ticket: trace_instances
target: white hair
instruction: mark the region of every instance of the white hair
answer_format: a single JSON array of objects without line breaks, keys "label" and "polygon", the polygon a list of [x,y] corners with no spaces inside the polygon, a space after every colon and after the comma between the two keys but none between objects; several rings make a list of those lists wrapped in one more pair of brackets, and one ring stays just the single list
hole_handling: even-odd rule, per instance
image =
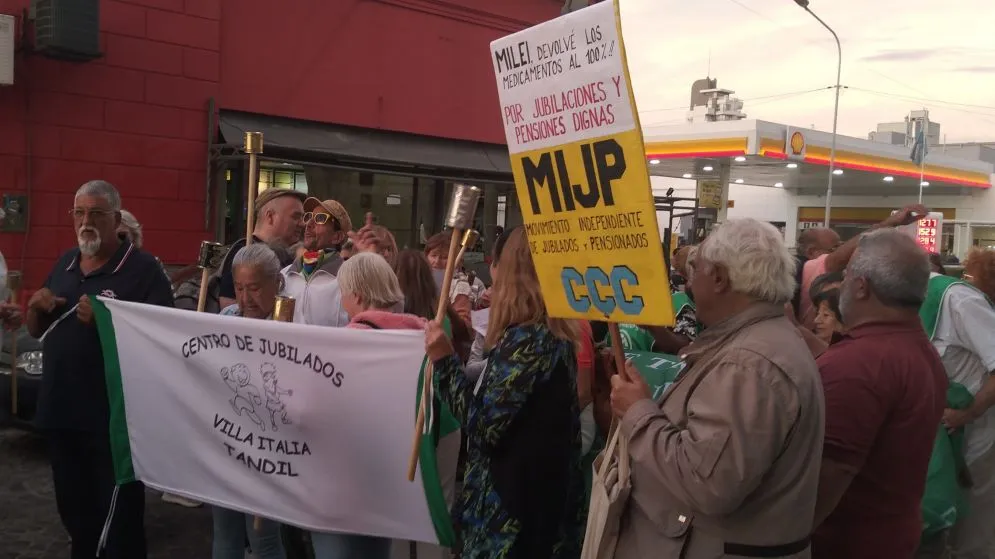
[{"label": "white hair", "polygon": [[848,265],[846,275],[847,279],[866,278],[872,292],[882,304],[891,307],[901,307],[918,308],[924,301],[931,269],[927,254],[915,241],[911,236],[895,229],[880,229],[862,235],[855,253]]},{"label": "white hair", "polygon": [[131,212],[122,208],[120,211],[121,215],[121,224],[128,229],[132,244],[137,248],[141,248],[143,243],[143,237],[142,226]]},{"label": "white hair", "polygon": [[783,304],[791,300],[794,294],[796,263],[784,243],[780,232],[770,224],[749,218],[727,220],[713,231],[699,247],[695,260],[708,266],[718,264],[727,269],[732,290],[747,295],[756,300],[777,304]]},{"label": "white hair", "polygon": [[699,249],[699,245],[694,245],[689,248],[686,259],[685,266],[688,277],[686,279],[690,282],[693,278],[694,273],[693,264],[696,259],[698,255]]},{"label": "white hair", "polygon": [[281,265],[279,259],[274,251],[270,247],[263,243],[253,243],[238,250],[232,262],[232,270],[241,266],[250,266],[254,267],[265,277],[273,280],[282,285]]},{"label": "white hair", "polygon": [[103,180],[91,180],[80,186],[75,195],[75,200],[82,196],[94,196],[103,197],[108,203],[112,211],[120,211],[122,206],[119,191],[110,183]]},{"label": "white hair", "polygon": [[337,277],[340,288],[343,295],[352,294],[359,295],[370,309],[385,310],[393,310],[404,298],[397,277],[390,264],[381,255],[371,252],[363,252],[355,255],[346,260],[340,268]]}]

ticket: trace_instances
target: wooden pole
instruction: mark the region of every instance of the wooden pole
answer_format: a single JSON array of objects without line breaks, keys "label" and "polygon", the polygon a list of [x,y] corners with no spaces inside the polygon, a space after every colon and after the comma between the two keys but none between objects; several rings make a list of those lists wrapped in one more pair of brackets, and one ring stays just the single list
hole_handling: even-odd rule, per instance
[{"label": "wooden pole", "polygon": [[623,374],[626,360],[620,331],[618,323],[610,322],[609,321],[608,326],[615,362],[617,369],[617,374]]},{"label": "wooden pole", "polygon": [[211,269],[220,268],[224,258],[223,246],[219,243],[207,241],[201,241],[197,264],[201,269],[201,280],[198,298],[197,312],[205,312]]},{"label": "wooden pole", "polygon": [[[422,395],[416,420],[415,429],[407,475],[409,482],[414,481],[423,434],[426,412],[427,397],[430,393],[429,387],[433,381],[433,369],[430,362],[425,371],[422,388]],[[436,314],[435,322],[441,325],[445,317],[453,277],[461,242],[461,236],[459,230],[454,230],[451,239],[448,258]]]},{"label": "wooden pole", "polygon": [[210,269],[203,267],[201,275],[201,280],[198,298],[197,312],[205,312],[206,304],[208,289],[208,285],[210,278]]},{"label": "wooden pole", "polygon": [[251,245],[255,224],[255,202],[259,183],[258,179],[259,175],[258,157],[263,151],[263,132],[246,132],[244,139],[244,150],[248,157],[249,166],[248,175],[247,207],[246,226],[246,246]]}]

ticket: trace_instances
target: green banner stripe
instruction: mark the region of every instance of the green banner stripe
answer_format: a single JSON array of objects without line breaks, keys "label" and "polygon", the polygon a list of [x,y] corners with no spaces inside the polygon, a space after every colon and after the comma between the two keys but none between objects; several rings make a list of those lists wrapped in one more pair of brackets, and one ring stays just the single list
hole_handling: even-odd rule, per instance
[{"label": "green banner stripe", "polygon": [[107,389],[110,411],[109,433],[116,481],[119,485],[136,481],[131,452],[121,375],[121,371],[116,339],[111,313],[104,304],[91,295],[90,299],[102,349],[105,372],[105,380]]},{"label": "green banner stripe", "polygon": [[[455,534],[440,478],[436,450],[438,442],[436,432],[440,438],[447,434],[444,429],[447,416],[455,421],[447,406],[443,404],[437,408],[436,420],[439,424],[440,430],[432,430],[422,438],[419,450],[419,460],[422,481],[431,519],[440,545],[451,548],[455,543]],[[419,374],[418,388],[423,385],[428,359],[426,355]],[[416,419],[422,395],[420,388],[417,393],[414,411]]]},{"label": "green banner stripe", "polygon": [[[438,439],[458,430],[460,425],[447,406],[436,399],[437,406],[435,418],[439,428],[430,430],[428,436],[423,436],[419,450],[419,460],[422,481],[431,519],[440,545],[451,548],[455,545],[455,534],[448,506],[446,502],[439,472],[436,450]],[[429,363],[427,355],[423,360],[417,385],[414,413],[416,418],[421,401],[426,369]],[[446,317],[443,324],[445,332],[451,337],[451,325]],[[426,412],[426,421],[430,415]]]}]

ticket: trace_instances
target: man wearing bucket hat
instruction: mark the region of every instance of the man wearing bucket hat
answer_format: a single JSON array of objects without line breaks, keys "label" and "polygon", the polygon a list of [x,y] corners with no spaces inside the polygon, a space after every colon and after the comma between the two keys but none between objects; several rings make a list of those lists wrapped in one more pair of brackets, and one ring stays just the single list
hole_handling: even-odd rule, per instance
[{"label": "man wearing bucket hat", "polygon": [[[252,242],[260,242],[268,244],[279,244],[288,248],[299,240],[303,210],[302,205],[306,197],[304,193],[292,189],[276,188],[268,188],[257,196],[253,210],[256,216]],[[239,250],[245,246],[246,240],[241,238],[233,243],[223,262],[220,272],[220,289],[219,293],[220,305],[222,309],[235,303],[235,291],[232,273],[232,261]]]},{"label": "man wearing bucket hat", "polygon": [[352,228],[352,223],[347,211],[340,203],[334,200],[321,201],[310,196],[303,203],[304,236],[303,241],[304,253],[283,270],[286,283],[284,294],[296,298],[294,322],[322,326],[345,326],[350,321],[343,308],[337,278],[338,271],[343,261],[340,252]]}]

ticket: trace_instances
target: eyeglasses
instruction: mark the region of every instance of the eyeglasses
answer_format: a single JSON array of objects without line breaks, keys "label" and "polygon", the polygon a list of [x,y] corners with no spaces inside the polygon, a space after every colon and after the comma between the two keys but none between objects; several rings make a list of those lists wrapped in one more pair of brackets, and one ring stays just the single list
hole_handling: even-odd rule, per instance
[{"label": "eyeglasses", "polygon": [[94,219],[98,219],[110,216],[118,212],[112,210],[108,210],[96,208],[72,208],[69,213],[75,219],[83,219],[89,215]]},{"label": "eyeglasses", "polygon": [[334,223],[338,223],[333,217],[326,213],[314,212],[305,212],[302,217],[303,224],[307,224],[313,221],[318,225],[325,225],[330,219]]}]

